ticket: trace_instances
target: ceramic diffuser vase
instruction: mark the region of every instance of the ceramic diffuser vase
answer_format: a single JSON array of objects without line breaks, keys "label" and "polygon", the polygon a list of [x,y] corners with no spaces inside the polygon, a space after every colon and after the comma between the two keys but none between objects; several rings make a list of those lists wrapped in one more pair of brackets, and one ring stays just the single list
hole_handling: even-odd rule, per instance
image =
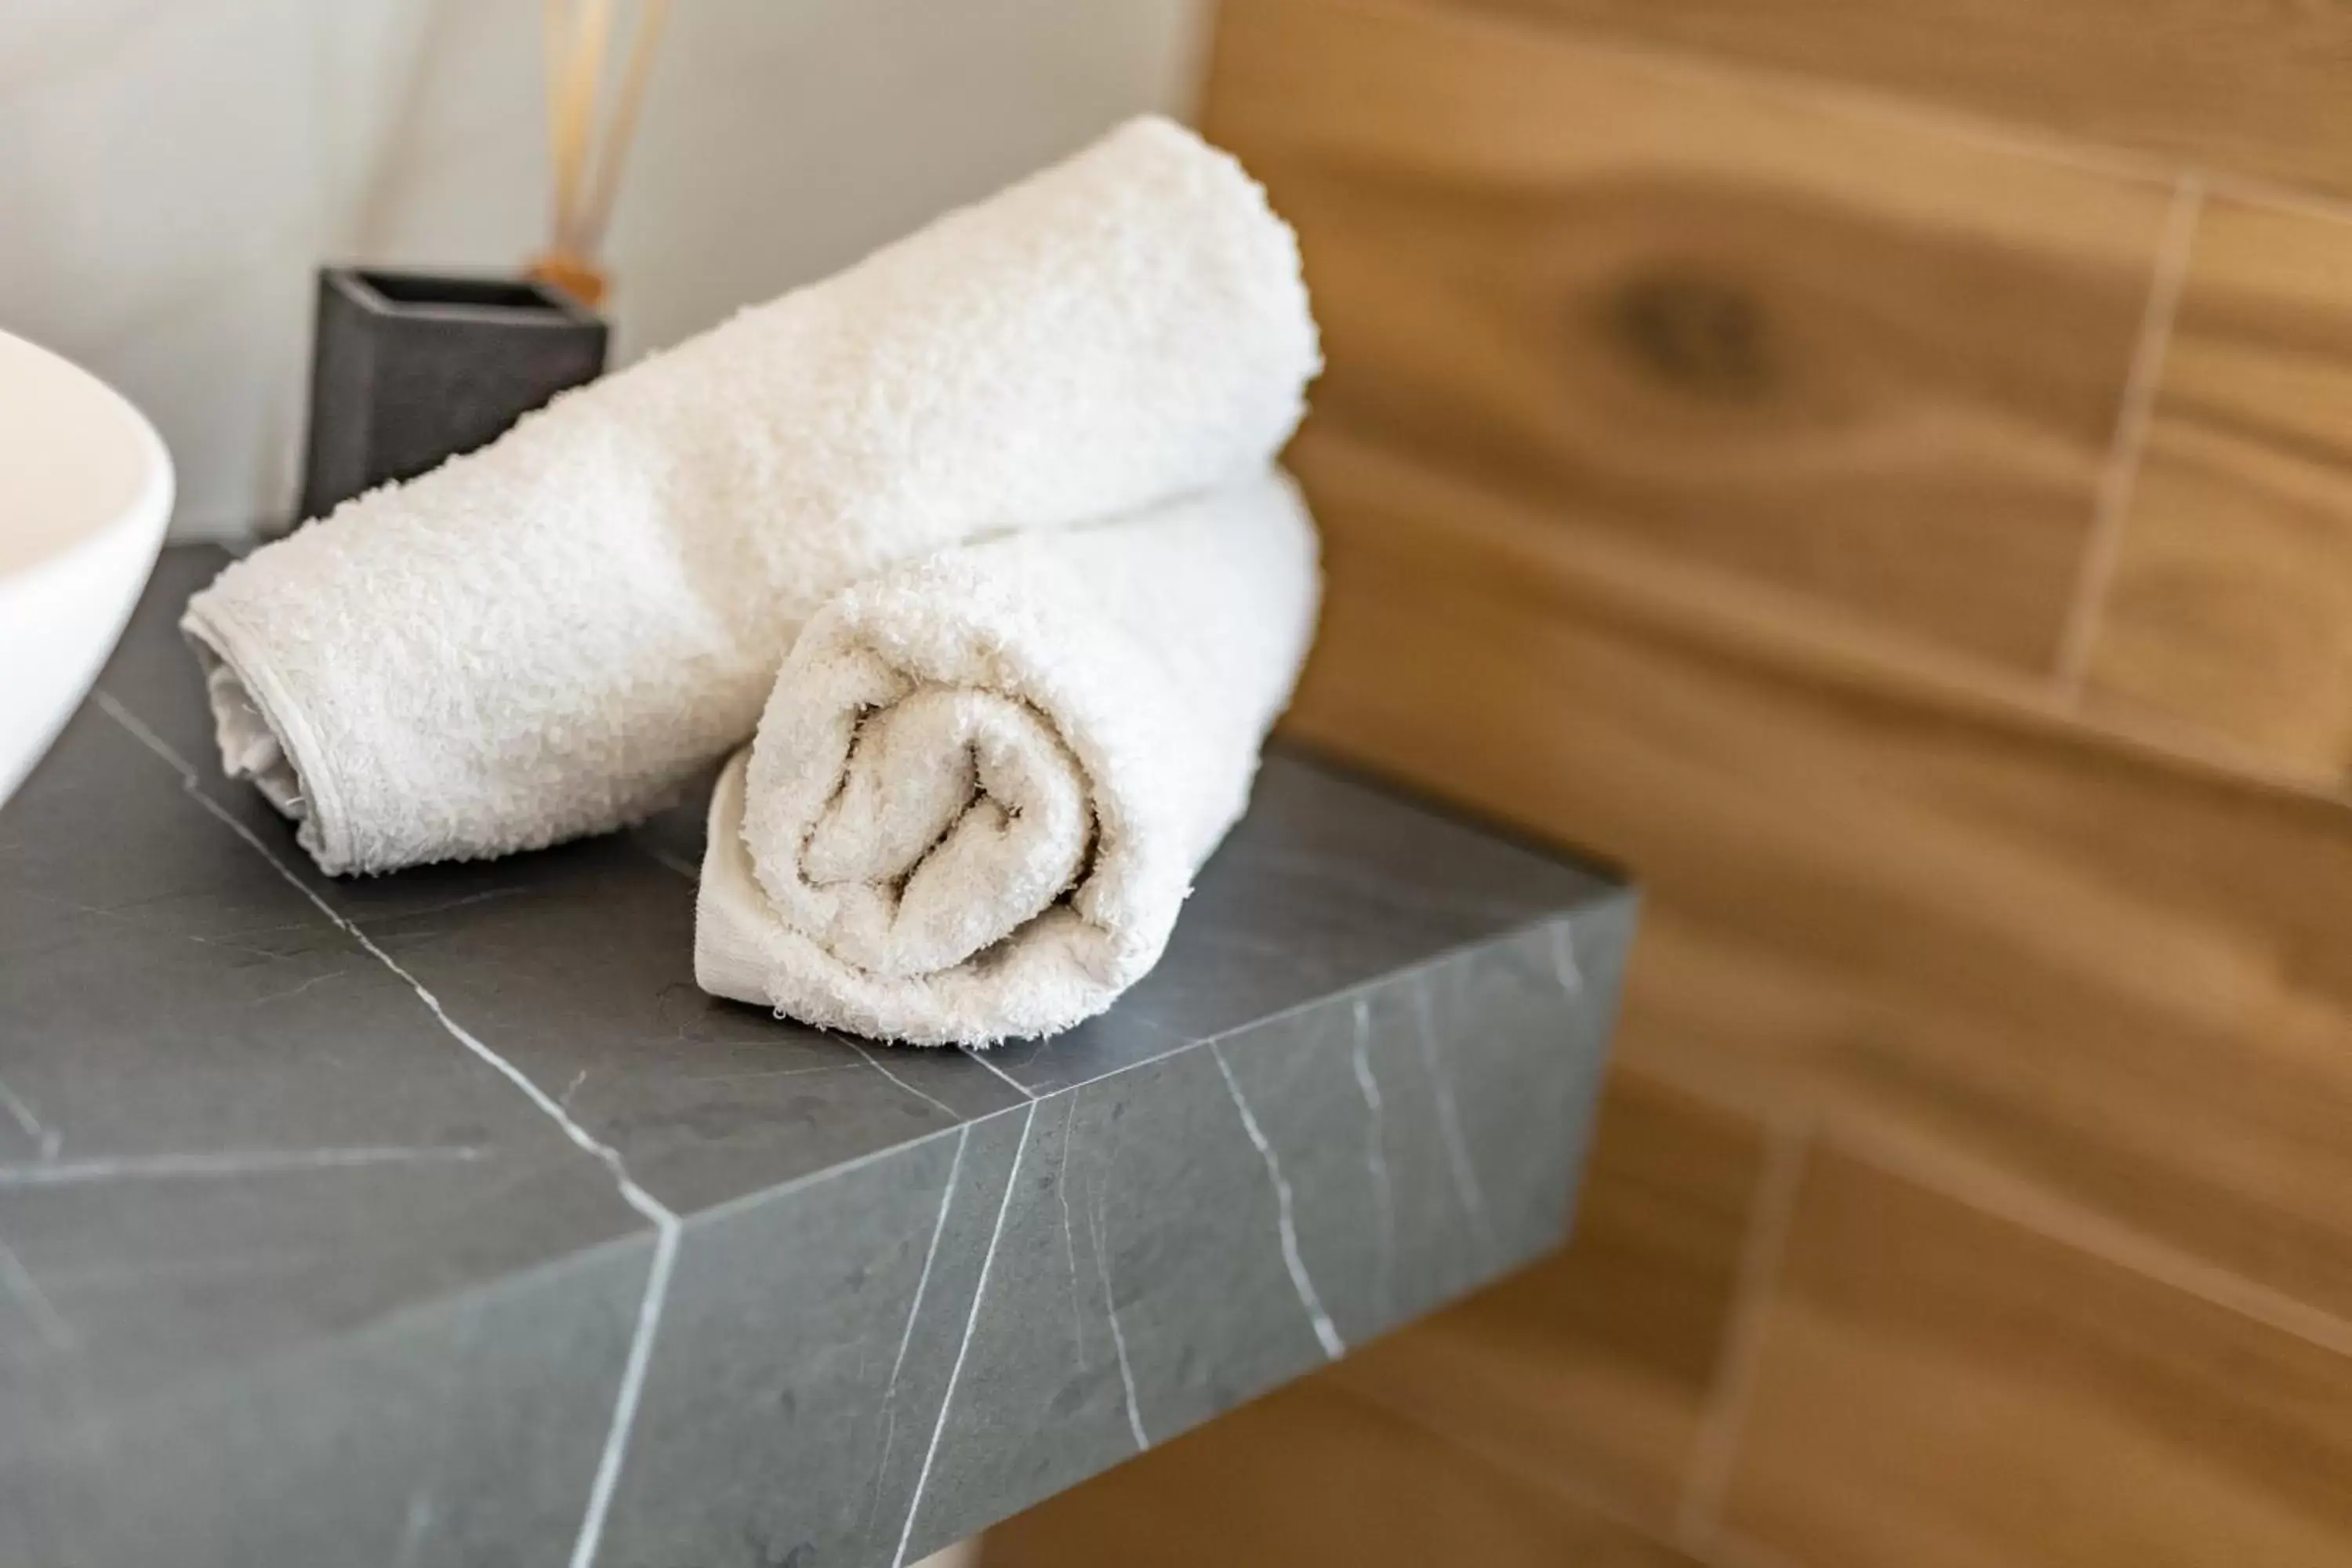
[{"label": "ceramic diffuser vase", "polygon": [[604,371],[608,328],[596,310],[609,287],[598,258],[669,2],[643,0],[616,81],[607,92],[614,0],[545,0],[548,126],[553,189],[550,241],[522,276],[426,273],[355,267],[325,267],[319,275],[308,437],[299,517],[318,518],[367,489],[413,477],[496,438],[524,414]]},{"label": "ceramic diffuser vase", "polygon": [[406,479],[495,439],[525,413],[603,373],[609,334],[604,321],[552,286],[528,279],[426,274],[340,267],[321,269],[319,278],[310,394],[310,416],[300,507],[303,519],[324,517],[341,501],[381,484]]}]

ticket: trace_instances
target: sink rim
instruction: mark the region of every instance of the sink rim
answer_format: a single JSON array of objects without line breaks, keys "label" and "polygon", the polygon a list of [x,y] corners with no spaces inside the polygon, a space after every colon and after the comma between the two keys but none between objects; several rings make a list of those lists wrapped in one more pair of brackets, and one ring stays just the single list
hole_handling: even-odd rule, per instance
[{"label": "sink rim", "polygon": [[122,535],[160,537],[174,493],[173,466],[162,437],[137,407],[100,378],[62,355],[15,333],[0,329],[0,590],[15,589],[56,570],[79,554],[107,550],[106,540]]},{"label": "sink rim", "polygon": [[162,548],[176,489],[172,462],[161,437],[135,406],[89,372],[20,337],[0,331],[0,806],[4,806],[79,706],[120,637]]}]

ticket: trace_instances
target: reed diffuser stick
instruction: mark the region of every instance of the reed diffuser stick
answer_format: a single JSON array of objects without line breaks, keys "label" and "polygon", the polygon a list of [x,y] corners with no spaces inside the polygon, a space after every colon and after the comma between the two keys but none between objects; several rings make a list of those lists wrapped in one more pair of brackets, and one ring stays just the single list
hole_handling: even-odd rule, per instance
[{"label": "reed diffuser stick", "polygon": [[633,139],[657,45],[672,0],[646,0],[633,40],[615,109],[597,156],[596,175],[584,224],[580,235],[582,253],[593,257],[600,247],[615,198],[620,170]]},{"label": "reed diffuser stick", "polygon": [[554,244],[557,252],[579,256],[576,235],[583,181],[594,135],[597,99],[611,18],[611,0],[583,0],[572,21],[562,82],[561,139],[556,149],[557,206]]},{"label": "reed diffuser stick", "polygon": [[636,129],[651,70],[671,0],[641,0],[615,99],[600,133],[599,120],[614,25],[614,0],[542,0],[542,32],[550,158],[553,182],[551,230],[547,249],[530,266],[531,274],[564,288],[592,305],[599,301],[607,284],[596,260],[614,205],[621,169]]}]

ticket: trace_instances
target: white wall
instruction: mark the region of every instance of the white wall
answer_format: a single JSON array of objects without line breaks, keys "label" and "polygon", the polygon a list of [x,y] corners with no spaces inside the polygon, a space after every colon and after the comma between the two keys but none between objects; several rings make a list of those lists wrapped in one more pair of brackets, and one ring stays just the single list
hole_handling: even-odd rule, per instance
[{"label": "white wall", "polygon": [[[546,201],[538,0],[0,0],[0,325],[89,364],[138,403],[162,428],[179,468],[181,535],[233,534],[289,508],[302,408],[313,268],[321,259],[503,269],[518,265],[542,236]],[[834,269],[947,205],[984,193],[1142,108],[1187,109],[1203,10],[1202,0],[677,0],[608,245],[620,359],[675,340],[751,301]]]}]

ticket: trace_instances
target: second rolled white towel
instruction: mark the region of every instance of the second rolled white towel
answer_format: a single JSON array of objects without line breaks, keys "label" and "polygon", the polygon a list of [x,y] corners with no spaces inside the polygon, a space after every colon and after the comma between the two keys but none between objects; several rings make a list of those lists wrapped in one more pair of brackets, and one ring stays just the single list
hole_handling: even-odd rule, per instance
[{"label": "second rolled white towel", "polygon": [[1276,473],[1120,521],[1049,536],[1022,535],[950,552],[849,588],[813,618],[783,665],[751,747],[729,763],[714,796],[697,912],[696,970],[705,989],[822,1026],[931,1046],[1052,1034],[1099,1012],[1159,960],[1194,873],[1244,807],[1264,736],[1287,700],[1311,637],[1319,591],[1312,521],[1288,478]]}]

